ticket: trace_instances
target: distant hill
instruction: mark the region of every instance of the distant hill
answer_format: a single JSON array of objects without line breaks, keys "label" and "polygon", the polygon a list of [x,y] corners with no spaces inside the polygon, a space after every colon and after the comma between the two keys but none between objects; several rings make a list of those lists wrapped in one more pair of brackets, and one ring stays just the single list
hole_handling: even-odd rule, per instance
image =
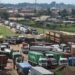
[{"label": "distant hill", "polygon": [[[38,4],[37,2],[36,7],[40,9],[41,8],[45,9],[46,8],[50,8],[55,7],[59,9],[73,9],[71,8],[75,9],[75,5],[69,4],[59,3],[53,2],[49,4],[45,3],[42,3]],[[13,8],[35,8],[35,3],[21,3],[17,4],[0,4],[0,7]]]}]

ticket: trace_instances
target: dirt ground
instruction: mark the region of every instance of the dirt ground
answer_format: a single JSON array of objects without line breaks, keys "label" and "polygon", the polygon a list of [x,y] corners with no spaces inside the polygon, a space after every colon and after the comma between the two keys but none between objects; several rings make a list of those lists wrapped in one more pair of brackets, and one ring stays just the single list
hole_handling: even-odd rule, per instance
[{"label": "dirt ground", "polygon": [[3,71],[0,71],[0,75],[18,75],[17,71],[13,69],[13,61],[12,60],[8,60],[8,61],[7,65]]}]

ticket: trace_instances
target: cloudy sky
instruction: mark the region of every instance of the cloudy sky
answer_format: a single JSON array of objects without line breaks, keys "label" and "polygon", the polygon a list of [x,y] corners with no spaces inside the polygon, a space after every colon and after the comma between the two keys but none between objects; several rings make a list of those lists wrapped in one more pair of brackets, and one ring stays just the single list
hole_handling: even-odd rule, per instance
[{"label": "cloudy sky", "polygon": [[[52,1],[56,1],[58,3],[63,3],[61,2],[68,4],[75,4],[75,0],[37,0],[37,3],[51,3]],[[13,4],[26,2],[33,3],[36,1],[34,0],[0,0],[0,3],[13,3]]]}]

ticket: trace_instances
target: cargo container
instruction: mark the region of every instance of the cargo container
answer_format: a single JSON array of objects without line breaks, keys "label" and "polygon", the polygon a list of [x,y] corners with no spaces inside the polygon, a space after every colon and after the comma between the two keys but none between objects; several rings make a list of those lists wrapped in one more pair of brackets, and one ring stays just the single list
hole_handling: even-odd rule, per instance
[{"label": "cargo container", "polygon": [[54,75],[54,73],[42,67],[35,66],[37,67],[33,67],[29,70],[31,71],[31,75]]},{"label": "cargo container", "polygon": [[22,62],[24,63],[20,63],[16,64],[17,71],[19,75],[28,75],[29,71],[31,67],[31,65],[27,62]]},{"label": "cargo container", "polygon": [[5,55],[1,54],[0,57],[0,69],[4,69],[5,66],[6,68],[8,57]]}]

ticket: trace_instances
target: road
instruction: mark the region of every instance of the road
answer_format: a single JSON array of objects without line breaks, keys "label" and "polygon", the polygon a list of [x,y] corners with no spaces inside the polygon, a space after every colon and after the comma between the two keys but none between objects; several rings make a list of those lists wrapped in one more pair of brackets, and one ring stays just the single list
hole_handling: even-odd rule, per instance
[{"label": "road", "polygon": [[[0,71],[0,75],[18,75],[17,71],[13,68],[13,61],[9,59],[8,58],[8,62],[7,65],[3,71]],[[18,44],[20,45],[11,45],[10,48],[16,51],[21,50],[22,44]],[[25,62],[26,61],[28,60],[28,56],[24,54],[23,54]]]}]

